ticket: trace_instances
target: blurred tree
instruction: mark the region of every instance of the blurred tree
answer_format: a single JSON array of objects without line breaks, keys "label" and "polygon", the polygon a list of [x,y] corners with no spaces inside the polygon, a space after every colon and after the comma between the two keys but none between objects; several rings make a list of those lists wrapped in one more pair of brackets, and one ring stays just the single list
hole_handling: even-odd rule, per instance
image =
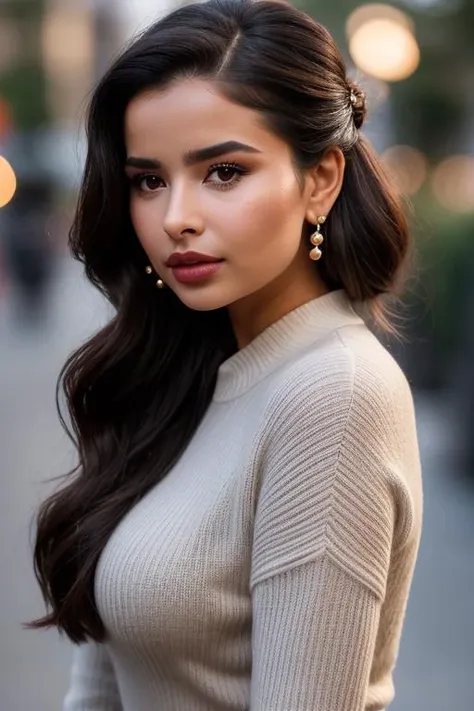
[{"label": "blurred tree", "polygon": [[[472,91],[474,71],[474,2],[470,0],[454,0],[439,7],[400,0],[384,3],[405,10],[415,22],[416,32],[421,51],[421,62],[417,71],[409,79],[391,84],[391,106],[394,118],[394,142],[411,144],[420,148],[432,160],[449,154],[465,145],[470,128],[469,121],[473,107]],[[346,57],[350,61],[345,30],[345,23],[350,13],[365,3],[358,0],[333,0],[329,3],[319,0],[299,0],[296,4],[308,11],[331,31]]]},{"label": "blurred tree", "polygon": [[46,0],[0,0],[0,20],[6,27],[10,26],[19,36],[21,44],[20,51],[0,69],[0,96],[6,101],[10,111],[15,129],[20,130],[28,130],[44,125],[49,119],[46,100],[45,83],[45,76],[42,65],[41,36],[41,24]]},{"label": "blurred tree", "polygon": [[417,72],[407,81],[393,86],[393,105],[398,141],[415,143],[433,161],[455,152],[466,150],[471,129],[470,122],[473,107],[472,94],[474,67],[474,3],[470,0],[452,1],[453,9],[448,12],[449,5],[443,15],[437,13],[419,10],[413,14],[416,23],[417,35],[421,50],[421,63]]}]

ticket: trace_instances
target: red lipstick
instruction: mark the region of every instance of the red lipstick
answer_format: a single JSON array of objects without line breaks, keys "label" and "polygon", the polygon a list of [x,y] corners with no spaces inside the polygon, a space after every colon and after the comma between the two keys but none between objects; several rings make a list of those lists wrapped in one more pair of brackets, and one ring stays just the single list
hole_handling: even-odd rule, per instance
[{"label": "red lipstick", "polygon": [[213,263],[221,261],[217,258],[204,254],[192,251],[189,251],[184,253],[175,252],[167,259],[166,266],[171,267],[201,263]]},{"label": "red lipstick", "polygon": [[177,281],[184,283],[191,283],[203,280],[214,274],[220,267],[224,260],[220,259],[201,253],[190,251],[183,253],[173,253],[167,260],[166,265],[172,269],[173,274]]}]

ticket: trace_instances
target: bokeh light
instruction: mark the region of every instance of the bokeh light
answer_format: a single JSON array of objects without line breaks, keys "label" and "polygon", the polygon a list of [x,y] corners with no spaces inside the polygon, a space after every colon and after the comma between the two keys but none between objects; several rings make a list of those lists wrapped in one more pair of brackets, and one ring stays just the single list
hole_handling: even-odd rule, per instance
[{"label": "bokeh light", "polygon": [[0,208],[3,207],[10,202],[14,195],[16,190],[17,182],[15,173],[11,165],[4,157],[0,156]]},{"label": "bokeh light", "polygon": [[369,75],[385,81],[400,81],[407,78],[416,71],[420,60],[420,51],[414,34],[412,22],[406,14],[390,6],[381,4],[368,4],[361,7],[352,13],[348,19],[346,27],[349,43],[349,50],[352,58],[357,67]]},{"label": "bokeh light", "polygon": [[406,27],[410,32],[414,33],[414,24],[411,18],[405,12],[390,5],[382,3],[368,3],[362,5],[353,11],[349,16],[346,22],[346,34],[349,41],[355,33],[364,25],[374,20],[384,19]]},{"label": "bokeh light", "polygon": [[93,53],[93,40],[88,13],[73,10],[69,5],[63,9],[56,8],[45,14],[42,29],[42,44],[44,61],[49,73],[65,75],[69,77],[71,72],[80,71],[90,64]]},{"label": "bokeh light", "polygon": [[454,212],[474,212],[474,156],[470,155],[453,155],[440,163],[435,170],[432,177],[432,188],[435,196],[439,203],[445,208]]},{"label": "bokeh light", "polygon": [[95,50],[92,17],[89,3],[63,3],[52,6],[44,15],[40,34],[43,65],[48,79],[47,86],[47,103],[56,121],[66,123],[75,121],[81,108],[81,100],[86,94],[93,80],[93,71]]},{"label": "bokeh light", "polygon": [[411,196],[417,193],[422,186],[426,179],[428,168],[428,161],[421,151],[411,146],[405,145],[394,145],[383,152],[381,156],[382,161],[398,190],[405,195]]}]

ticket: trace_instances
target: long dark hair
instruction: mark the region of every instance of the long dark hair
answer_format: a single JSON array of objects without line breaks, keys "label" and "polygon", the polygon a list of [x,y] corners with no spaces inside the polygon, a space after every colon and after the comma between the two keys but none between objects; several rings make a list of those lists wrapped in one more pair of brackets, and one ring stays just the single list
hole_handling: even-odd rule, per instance
[{"label": "long dark hair", "polygon": [[66,484],[44,502],[39,512],[34,558],[35,571],[50,613],[29,625],[35,627],[56,626],[75,642],[104,639],[105,631],[94,600],[94,576],[99,557],[116,524],[174,465],[189,442],[211,401],[219,364],[238,349],[226,309],[197,313],[183,305],[170,288],[159,292],[145,276],[146,257],[135,235],[129,212],[129,190],[124,175],[125,151],[122,120],[131,98],[149,87],[163,87],[177,77],[202,77],[214,82],[228,99],[262,113],[269,127],[290,145],[297,170],[314,166],[330,146],[339,146],[347,157],[343,187],[326,223],[325,255],[317,267],[329,289],[344,288],[351,299],[375,305],[379,296],[392,291],[408,250],[408,231],[401,204],[386,181],[376,159],[359,130],[365,115],[365,99],[359,88],[347,80],[344,62],[329,33],[308,15],[286,3],[262,0],[214,0],[180,7],[149,28],[124,51],[101,80],[92,97],[87,123],[88,151],[84,177],[70,239],[72,254],[83,263],[88,278],[110,301],[116,312],[110,323],[70,356],[59,377],[57,395],[64,387],[79,463],[67,476]]}]

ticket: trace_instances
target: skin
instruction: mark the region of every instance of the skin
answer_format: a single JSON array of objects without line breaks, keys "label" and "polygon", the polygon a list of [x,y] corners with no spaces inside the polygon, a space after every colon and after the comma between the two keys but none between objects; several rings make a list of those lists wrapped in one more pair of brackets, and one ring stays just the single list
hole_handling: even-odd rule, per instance
[{"label": "skin", "polygon": [[[125,141],[128,159],[148,159],[161,165],[144,169],[127,164],[125,171],[131,182],[130,211],[135,231],[157,274],[185,305],[198,311],[228,307],[239,348],[244,347],[266,328],[290,311],[328,291],[308,253],[313,246],[302,235],[304,220],[316,224],[318,216],[329,213],[341,189],[344,170],[344,156],[338,147],[328,150],[318,165],[297,176],[288,144],[268,129],[259,113],[230,101],[210,82],[200,79],[179,79],[164,89],[148,91],[137,96],[128,105],[125,116]],[[171,253],[192,250],[225,260],[220,269],[208,279],[190,284],[179,283],[165,263]],[[256,152],[233,151],[190,165],[183,164],[183,157],[187,152],[231,140],[251,146]],[[221,163],[233,163],[246,171],[244,175],[230,167],[211,168]]]}]

